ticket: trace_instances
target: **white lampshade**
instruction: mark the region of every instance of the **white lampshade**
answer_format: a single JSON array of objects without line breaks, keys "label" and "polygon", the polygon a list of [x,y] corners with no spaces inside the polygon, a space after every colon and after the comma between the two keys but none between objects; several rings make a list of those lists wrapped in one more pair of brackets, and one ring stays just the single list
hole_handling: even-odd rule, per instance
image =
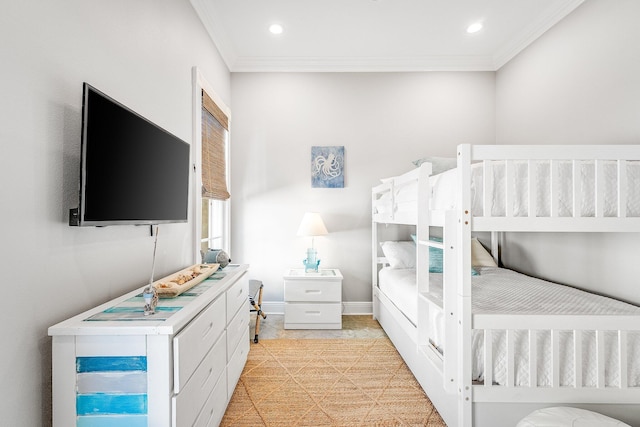
[{"label": "white lampshade", "polygon": [[321,217],[318,213],[314,212],[307,212],[304,216],[299,227],[297,234],[299,236],[319,236],[328,234],[326,227]]}]

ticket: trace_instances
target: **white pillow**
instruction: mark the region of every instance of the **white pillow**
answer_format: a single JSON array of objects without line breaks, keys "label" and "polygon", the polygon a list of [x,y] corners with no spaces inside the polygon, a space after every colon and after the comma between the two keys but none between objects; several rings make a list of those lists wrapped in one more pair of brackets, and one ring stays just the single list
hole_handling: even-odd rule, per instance
[{"label": "white pillow", "polygon": [[533,412],[520,421],[516,427],[535,427],[558,426],[585,427],[621,427],[625,426],[630,427],[629,425],[620,421],[598,413],[583,409],[570,407],[550,407],[540,409]]},{"label": "white pillow", "polygon": [[497,264],[492,256],[483,246],[478,240],[477,238],[471,238],[471,246],[472,266],[487,267],[497,267]]},{"label": "white pillow", "polygon": [[436,175],[457,167],[457,158],[433,157],[426,157],[411,162],[418,168],[422,163],[426,162],[430,162],[432,165],[432,175]]},{"label": "white pillow", "polygon": [[385,241],[380,244],[385,257],[391,268],[406,269],[415,268],[416,264],[416,247],[414,243],[410,241]]}]

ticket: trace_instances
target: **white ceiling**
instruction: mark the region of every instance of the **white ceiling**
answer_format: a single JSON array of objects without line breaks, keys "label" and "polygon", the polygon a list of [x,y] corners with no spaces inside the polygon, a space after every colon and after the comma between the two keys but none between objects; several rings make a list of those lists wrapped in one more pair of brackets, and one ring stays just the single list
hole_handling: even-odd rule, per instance
[{"label": "white ceiling", "polygon": [[[497,70],[537,38],[581,4],[584,0],[190,0],[231,72],[266,71],[491,71]],[[466,26],[481,20],[484,27],[479,33],[466,34]],[[268,28],[271,23],[283,24],[284,33],[276,36],[269,33]]]}]

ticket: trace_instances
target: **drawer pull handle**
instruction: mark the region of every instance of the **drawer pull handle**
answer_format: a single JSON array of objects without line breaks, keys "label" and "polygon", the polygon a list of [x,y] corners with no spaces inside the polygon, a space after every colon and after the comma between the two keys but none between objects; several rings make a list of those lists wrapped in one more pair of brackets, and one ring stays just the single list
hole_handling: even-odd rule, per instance
[{"label": "drawer pull handle", "polygon": [[216,410],[212,408],[210,411],[209,417],[207,421],[206,425],[209,425],[214,416],[215,411]]},{"label": "drawer pull handle", "polygon": [[321,312],[319,311],[307,311],[304,313],[311,315],[320,315]]},{"label": "drawer pull handle", "polygon": [[207,376],[204,379],[201,384],[201,390],[205,386],[212,374],[213,370],[213,368],[211,367],[208,372]]},{"label": "drawer pull handle", "polygon": [[203,331],[202,335],[203,337],[207,335],[211,330],[213,327],[213,322],[210,322],[207,328]]},{"label": "drawer pull handle", "polygon": [[322,293],[321,290],[306,290],[305,292],[308,294],[320,294]]}]

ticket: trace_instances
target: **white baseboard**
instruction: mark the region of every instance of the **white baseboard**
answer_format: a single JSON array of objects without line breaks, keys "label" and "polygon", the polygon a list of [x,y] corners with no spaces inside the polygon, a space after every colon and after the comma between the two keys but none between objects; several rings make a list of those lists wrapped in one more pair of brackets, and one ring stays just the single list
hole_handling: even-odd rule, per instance
[{"label": "white baseboard", "polygon": [[284,302],[282,301],[263,301],[262,304],[262,309],[267,315],[270,314],[280,314],[280,315],[284,314]]},{"label": "white baseboard", "polygon": [[[343,315],[371,315],[373,312],[373,307],[372,302],[368,301],[364,302],[343,302],[342,305],[343,309],[342,310]],[[262,301],[262,309],[265,313],[280,314],[284,314],[284,301]]]},{"label": "white baseboard", "polygon": [[342,302],[343,308],[343,315],[372,315],[373,311],[373,304],[370,300],[365,302]]}]

